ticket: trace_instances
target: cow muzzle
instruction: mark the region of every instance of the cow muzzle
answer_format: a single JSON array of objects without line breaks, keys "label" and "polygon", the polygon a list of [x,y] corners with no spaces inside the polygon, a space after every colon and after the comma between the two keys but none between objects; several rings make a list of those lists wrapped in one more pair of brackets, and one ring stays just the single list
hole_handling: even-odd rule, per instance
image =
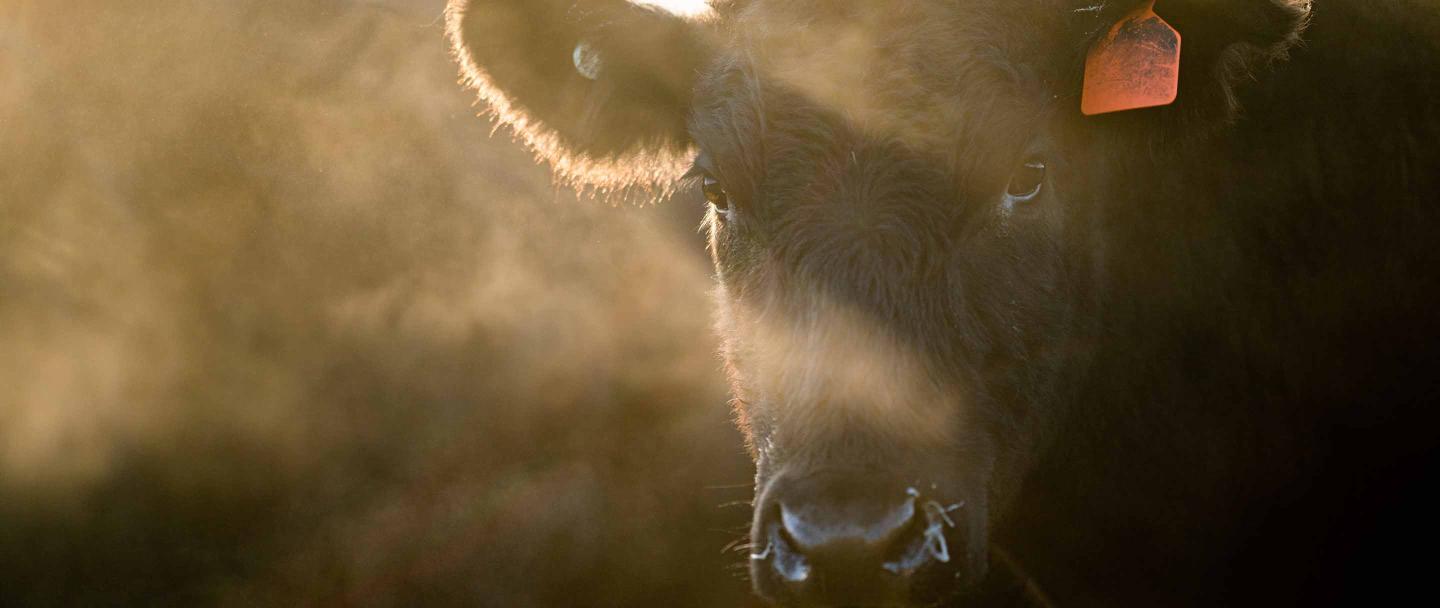
[{"label": "cow muzzle", "polygon": [[769,483],[757,505],[752,537],[751,571],[758,593],[783,605],[818,606],[897,606],[932,603],[953,591],[958,583],[983,574],[983,564],[971,564],[967,526],[961,524],[967,504],[960,500],[945,501],[932,490],[928,493],[916,486],[889,482],[858,474],[833,473],[796,478],[780,476]]}]

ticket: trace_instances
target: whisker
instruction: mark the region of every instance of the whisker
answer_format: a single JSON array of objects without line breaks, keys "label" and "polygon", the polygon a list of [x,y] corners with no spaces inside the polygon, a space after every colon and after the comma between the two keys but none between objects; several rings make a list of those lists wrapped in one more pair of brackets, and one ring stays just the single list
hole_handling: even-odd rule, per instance
[{"label": "whisker", "polygon": [[761,561],[769,559],[773,552],[774,548],[773,542],[771,543],[767,543],[764,550],[760,553],[750,553],[749,557],[751,561]]},{"label": "whisker", "polygon": [[704,486],[705,489],[710,490],[742,489],[750,490],[754,487],[754,483],[743,483],[739,484],[734,484],[714,485]]},{"label": "whisker", "polygon": [[747,550],[753,547],[753,543],[750,543],[748,538],[740,538],[730,542],[721,549],[721,553],[725,553],[735,551]]}]

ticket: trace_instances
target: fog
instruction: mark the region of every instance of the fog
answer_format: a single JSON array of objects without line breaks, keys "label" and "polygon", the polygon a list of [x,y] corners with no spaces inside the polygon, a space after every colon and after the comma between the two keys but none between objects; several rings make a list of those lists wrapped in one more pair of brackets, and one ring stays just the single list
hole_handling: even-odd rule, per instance
[{"label": "fog", "polygon": [[0,0],[0,295],[0,605],[239,605],[746,606],[742,537],[748,524],[751,468],[732,424],[709,317],[710,270],[697,229],[703,205],[693,192],[661,205],[617,206],[577,197],[481,117],[444,46],[441,0],[237,0],[210,2]]}]

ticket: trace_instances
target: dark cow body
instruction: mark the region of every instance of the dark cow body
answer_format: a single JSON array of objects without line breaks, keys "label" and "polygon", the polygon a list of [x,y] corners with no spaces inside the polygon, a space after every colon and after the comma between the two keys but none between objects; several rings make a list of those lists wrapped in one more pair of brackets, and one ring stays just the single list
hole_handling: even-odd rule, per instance
[{"label": "dark cow body", "polygon": [[[740,418],[758,464],[753,573],[760,594],[780,603],[806,605],[995,604],[1049,599],[1064,605],[1220,605],[1337,604],[1405,596],[1422,588],[1440,532],[1432,491],[1440,442],[1440,283],[1440,5],[1402,1],[1160,0],[1155,9],[1184,36],[1179,99],[1171,106],[1084,117],[1078,100],[1087,48],[1139,2],[971,1],[826,2],[763,0],[726,3],[697,23],[616,2],[454,2],[449,16],[457,51],[490,107],[569,179],[602,187],[660,187],[690,160],[713,205],[707,220],[719,280],[717,317]],[[594,80],[576,72],[571,54],[578,43],[603,59]]]}]

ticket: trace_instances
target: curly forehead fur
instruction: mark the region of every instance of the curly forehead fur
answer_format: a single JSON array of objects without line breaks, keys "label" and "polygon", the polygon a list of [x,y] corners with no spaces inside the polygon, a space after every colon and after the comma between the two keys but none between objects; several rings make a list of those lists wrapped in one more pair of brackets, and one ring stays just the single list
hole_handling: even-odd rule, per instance
[{"label": "curly forehead fur", "polygon": [[[852,2],[779,2],[760,0],[730,12],[724,48],[699,81],[691,125],[692,135],[736,163],[753,162],[766,154],[757,154],[759,145],[768,145],[771,157],[787,156],[777,149],[828,147],[839,153],[851,152],[862,142],[891,142],[911,153],[966,174],[981,168],[963,164],[983,163],[992,153],[1001,153],[1052,104],[1042,92],[1058,78],[1055,63],[1024,60],[1048,56],[1039,50],[1044,37],[1015,38],[994,22],[1007,18],[1001,10],[981,14],[952,3],[913,1],[890,3]],[[1062,18],[1035,25],[1063,30]]]}]

